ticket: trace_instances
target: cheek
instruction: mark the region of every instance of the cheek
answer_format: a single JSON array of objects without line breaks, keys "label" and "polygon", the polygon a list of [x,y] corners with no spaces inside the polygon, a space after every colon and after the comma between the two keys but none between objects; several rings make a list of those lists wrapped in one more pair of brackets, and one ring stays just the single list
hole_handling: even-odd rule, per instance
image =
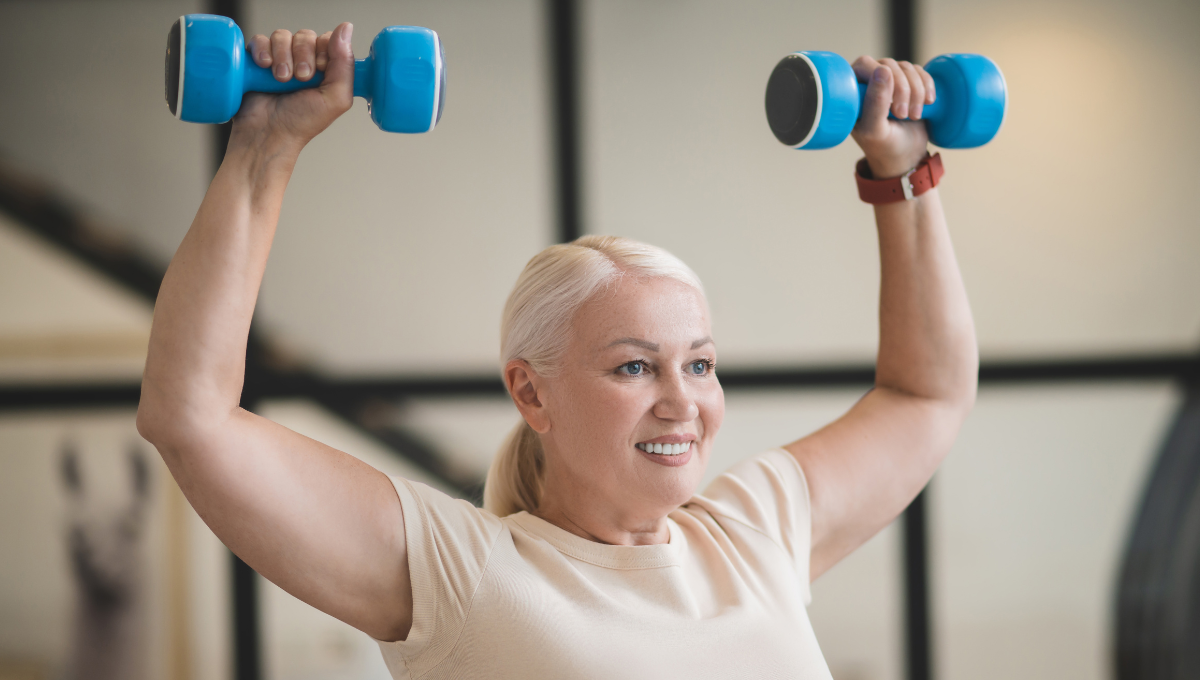
[{"label": "cheek", "polygon": [[710,441],[715,437],[723,421],[725,406],[723,391],[718,385],[711,393],[703,395],[696,401],[704,427],[704,438]]},{"label": "cheek", "polygon": [[566,390],[563,413],[565,417],[564,432],[570,432],[573,437],[586,438],[590,443],[622,441],[627,440],[646,409],[642,395],[632,386],[602,381],[571,385]]}]

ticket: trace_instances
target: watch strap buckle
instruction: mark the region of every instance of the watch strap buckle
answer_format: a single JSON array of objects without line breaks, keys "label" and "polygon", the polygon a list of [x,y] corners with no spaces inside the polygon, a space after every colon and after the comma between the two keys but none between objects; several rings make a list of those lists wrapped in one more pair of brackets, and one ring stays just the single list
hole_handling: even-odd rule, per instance
[{"label": "watch strap buckle", "polygon": [[914,196],[913,186],[910,178],[915,172],[916,174],[918,168],[915,167],[900,177],[900,184],[903,194],[905,200],[912,200]]}]

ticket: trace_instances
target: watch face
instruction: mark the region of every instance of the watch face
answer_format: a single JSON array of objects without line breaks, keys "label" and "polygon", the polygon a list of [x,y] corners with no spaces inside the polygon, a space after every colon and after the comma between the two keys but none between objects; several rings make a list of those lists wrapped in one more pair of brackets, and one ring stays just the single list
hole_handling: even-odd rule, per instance
[{"label": "watch face", "polygon": [[771,74],[766,91],[765,103],[768,122],[773,133],[781,143],[795,147],[807,138],[816,121],[819,98],[819,83],[808,61],[799,55],[791,54],[780,61]]}]

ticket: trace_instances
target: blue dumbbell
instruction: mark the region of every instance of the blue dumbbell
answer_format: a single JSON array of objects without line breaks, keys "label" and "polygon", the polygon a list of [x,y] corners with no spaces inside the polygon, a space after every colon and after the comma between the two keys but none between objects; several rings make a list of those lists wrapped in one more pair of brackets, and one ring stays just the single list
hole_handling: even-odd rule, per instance
[{"label": "blue dumbbell", "polygon": [[[849,63],[837,54],[821,51],[801,51],[787,56],[778,63],[767,82],[766,109],[769,126],[780,142],[797,149],[823,149],[838,145],[849,135],[860,115],[867,85],[858,81]],[[924,66],[935,82],[936,102],[923,108],[922,119],[926,121],[930,142],[944,148],[972,148],[988,143],[999,130],[1005,116],[1007,97],[1005,81],[999,68],[988,57],[972,54],[947,54],[936,57]]]},{"label": "blue dumbbell", "polygon": [[[284,82],[276,81],[270,70],[256,65],[246,51],[243,32],[230,18],[214,15],[192,14],[183,16],[173,24],[169,33],[166,57],[166,99],[172,113],[181,120],[199,123],[222,123],[231,119],[239,110],[244,92],[284,93],[318,86],[323,79],[323,72],[317,72],[307,83],[294,79]],[[389,132],[422,133],[433,129],[441,117],[445,92],[444,54],[438,34],[430,29],[412,26],[391,26],[384,29],[373,40],[368,58],[355,61],[353,95],[367,99],[370,116],[379,128]]]}]

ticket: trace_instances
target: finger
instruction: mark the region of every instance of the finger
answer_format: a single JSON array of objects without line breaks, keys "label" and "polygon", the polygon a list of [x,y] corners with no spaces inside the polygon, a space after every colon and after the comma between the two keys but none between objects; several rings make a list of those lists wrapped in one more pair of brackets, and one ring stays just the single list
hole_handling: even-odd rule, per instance
[{"label": "finger", "polygon": [[273,74],[277,81],[284,82],[290,80],[293,72],[292,49],[292,33],[285,29],[278,29],[271,34],[271,50],[273,62]]},{"label": "finger", "polygon": [[868,55],[861,56],[852,63],[852,68],[855,74],[856,78],[859,82],[869,83],[872,75],[879,66],[879,61]]},{"label": "finger", "polygon": [[252,56],[254,63],[263,68],[269,68],[272,64],[272,59],[270,49],[270,39],[260,33],[252,37],[247,45],[248,49]]},{"label": "finger", "polygon": [[318,71],[324,71],[328,63],[328,44],[332,34],[332,31],[328,31],[317,38],[316,45],[316,67]]},{"label": "finger", "polygon": [[908,100],[909,104],[908,109],[909,117],[914,120],[920,119],[925,99],[925,91],[924,82],[921,78],[914,65],[906,61],[902,61],[898,63],[908,82],[910,94]]},{"label": "finger", "polygon": [[892,97],[892,114],[899,119],[905,119],[908,115],[908,104],[910,95],[908,79],[895,59],[887,58],[880,60],[880,64],[892,71],[893,92]]},{"label": "finger", "polygon": [[315,72],[315,57],[316,35],[314,31],[306,29],[302,29],[295,34],[292,43],[292,54],[295,67],[296,79],[303,81],[309,81]]},{"label": "finger", "polygon": [[355,65],[351,42],[353,27],[349,22],[341,24],[333,31],[328,43],[328,63],[326,69],[326,76],[320,87],[323,92],[337,101],[344,109],[348,109],[352,103]]},{"label": "finger", "polygon": [[868,131],[873,130],[878,131],[886,128],[888,111],[892,104],[893,85],[894,77],[891,69],[880,64],[868,79],[868,84],[859,121],[860,130]]},{"label": "finger", "polygon": [[935,85],[932,77],[921,65],[914,65],[920,75],[925,86],[925,105],[933,104],[936,99]]}]

